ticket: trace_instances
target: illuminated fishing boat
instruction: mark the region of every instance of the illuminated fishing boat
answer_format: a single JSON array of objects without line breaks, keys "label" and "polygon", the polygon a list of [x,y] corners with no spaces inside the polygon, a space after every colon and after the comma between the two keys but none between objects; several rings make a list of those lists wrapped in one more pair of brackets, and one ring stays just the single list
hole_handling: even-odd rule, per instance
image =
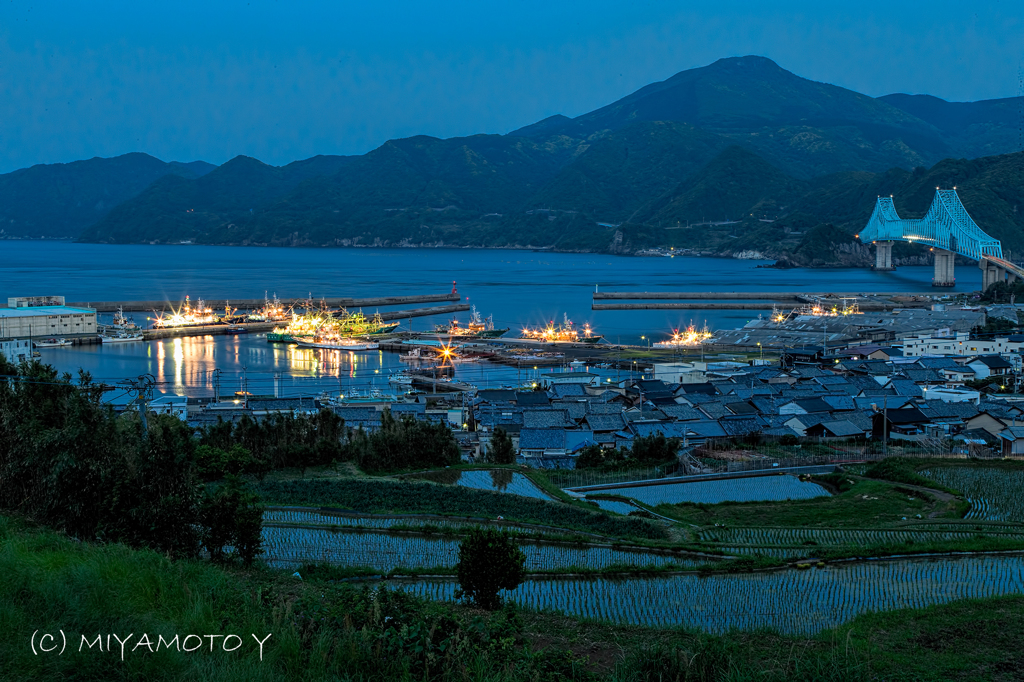
[{"label": "illuminated fishing boat", "polygon": [[703,329],[697,330],[693,325],[689,325],[682,333],[679,329],[674,329],[672,336],[669,340],[657,342],[651,345],[656,348],[680,348],[697,346],[708,341],[712,338],[712,334],[706,325]]},{"label": "illuminated fishing boat", "polygon": [[276,327],[266,335],[268,342],[298,343],[300,339],[320,335],[343,337],[379,336],[393,331],[399,326],[398,322],[384,322],[378,312],[372,317],[366,317],[362,312],[350,313],[343,308],[336,318],[323,309],[302,314],[293,313],[291,321],[284,327]]},{"label": "illuminated fishing boat", "polygon": [[265,302],[263,307],[257,310],[251,312],[246,316],[246,320],[252,322],[274,322],[286,320],[288,317],[288,312],[275,293],[272,302],[268,297],[265,291]]},{"label": "illuminated fishing boat", "polygon": [[452,319],[448,325],[435,325],[435,331],[440,334],[444,334],[452,337],[473,338],[499,338],[509,331],[508,327],[501,329],[495,329],[493,321],[493,315],[489,315],[485,320],[472,304],[469,321],[465,327],[461,327],[457,319]]},{"label": "illuminated fishing boat", "polygon": [[200,297],[193,307],[187,295],[185,300],[180,309],[169,315],[159,314],[154,323],[154,328],[173,328],[216,324],[220,322],[219,318],[213,312]]},{"label": "illuminated fishing boat", "polygon": [[589,324],[584,324],[583,329],[577,329],[572,321],[564,313],[562,325],[555,325],[554,321],[549,322],[547,326],[535,329],[527,328],[522,329],[522,339],[534,340],[551,343],[556,342],[582,343],[593,344],[601,340],[604,336],[594,334]]},{"label": "illuminated fishing boat", "polygon": [[301,347],[315,348],[329,350],[337,350],[353,352],[358,351],[375,350],[380,347],[377,343],[355,339],[350,337],[324,336],[318,336],[310,338],[300,338],[296,339],[297,345]]}]

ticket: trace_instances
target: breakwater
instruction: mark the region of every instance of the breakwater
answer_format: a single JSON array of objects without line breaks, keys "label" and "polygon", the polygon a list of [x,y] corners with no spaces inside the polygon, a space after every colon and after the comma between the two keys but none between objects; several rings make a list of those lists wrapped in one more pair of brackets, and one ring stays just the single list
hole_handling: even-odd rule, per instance
[{"label": "breakwater", "polygon": [[[456,302],[461,299],[458,293],[360,298],[341,297],[314,299],[281,299],[281,303],[286,307],[293,307],[301,308],[310,303],[315,306],[323,304],[331,308],[356,308],[377,306],[381,307],[412,304],[442,302]],[[92,308],[98,312],[115,312],[120,308],[126,312],[169,311],[180,305],[166,301],[105,301],[101,302],[68,302],[68,306]],[[244,310],[255,310],[265,305],[265,299],[204,299],[205,304],[214,309],[222,309],[228,306]],[[468,309],[467,305],[459,310]]]}]

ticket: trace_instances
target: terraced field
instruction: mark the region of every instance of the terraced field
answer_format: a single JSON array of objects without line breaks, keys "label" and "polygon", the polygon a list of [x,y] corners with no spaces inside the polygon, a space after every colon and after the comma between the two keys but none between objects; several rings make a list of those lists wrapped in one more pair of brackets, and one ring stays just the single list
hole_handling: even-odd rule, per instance
[{"label": "terraced field", "polygon": [[964,518],[997,521],[1013,521],[1024,522],[1024,471],[1010,471],[1001,469],[960,466],[943,467],[921,470],[921,474],[951,488],[960,491],[971,504],[971,509]]},{"label": "terraced field", "polygon": [[[383,573],[398,568],[413,568],[454,567],[457,563],[459,538],[438,538],[418,535],[368,531],[335,531],[325,528],[303,528],[264,526],[263,535],[265,558],[270,566],[281,567],[320,562],[349,567],[371,567]],[[540,571],[572,568],[599,569],[614,566],[677,566],[681,568],[690,568],[704,562],[695,557],[686,555],[622,550],[606,547],[581,546],[562,543],[539,543],[525,542],[520,544],[526,554],[527,571]]]},{"label": "terraced field", "polygon": [[441,516],[415,515],[375,516],[351,514],[335,514],[302,509],[272,508],[264,512],[263,519],[265,524],[294,524],[298,525],[349,528],[355,527],[379,529],[385,530],[397,527],[406,528],[418,526],[429,526],[437,528],[466,528],[483,524],[497,526],[524,533],[565,535],[566,531],[560,529],[536,527],[496,521],[454,519]]},{"label": "terraced field", "polygon": [[[963,599],[1024,593],[1024,556],[992,556],[981,558],[953,558],[929,560],[876,561],[867,563],[765,573],[697,575],[687,574],[662,577],[619,579],[530,579],[508,595],[516,603],[536,609],[554,609],[573,616],[642,625],[668,627],[685,626],[722,634],[731,628],[752,629],[767,627],[789,634],[812,634],[843,623],[862,613],[924,607]],[[453,581],[426,580],[399,584],[401,589],[440,600],[452,600],[456,586]]]},{"label": "terraced field", "polygon": [[631,512],[638,511],[637,507],[629,503],[623,501],[598,498],[587,498],[588,501],[596,503],[599,508],[619,514],[627,515]]},{"label": "terraced field", "polygon": [[474,489],[495,491],[546,500],[553,499],[523,474],[506,469],[493,469],[491,470],[451,470],[432,472],[416,477],[426,480],[449,485],[455,485]]},{"label": "terraced field", "polygon": [[773,546],[784,545],[843,546],[861,546],[967,540],[981,535],[1001,537],[1024,541],[1024,528],[1018,528],[1014,531],[1008,529],[1003,531],[991,530],[975,531],[964,525],[959,529],[937,529],[933,530],[911,529],[861,529],[767,528],[717,528],[700,531],[700,539],[712,542]]},{"label": "terraced field", "polygon": [[797,477],[789,475],[770,475],[719,480],[649,485],[609,489],[605,492],[635,499],[651,506],[662,504],[694,503],[713,504],[724,502],[747,502],[792,500],[828,496],[828,491],[815,483],[800,481]]}]

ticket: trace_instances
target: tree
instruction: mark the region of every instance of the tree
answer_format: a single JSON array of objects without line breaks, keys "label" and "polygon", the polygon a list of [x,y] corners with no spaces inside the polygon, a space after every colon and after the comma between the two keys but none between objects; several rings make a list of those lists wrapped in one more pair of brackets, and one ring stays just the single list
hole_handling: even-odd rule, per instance
[{"label": "tree", "polygon": [[587,445],[581,452],[575,463],[576,469],[598,468],[604,465],[605,461],[603,450],[599,445]]},{"label": "tree", "polygon": [[498,594],[499,590],[514,590],[521,584],[525,575],[525,553],[518,547],[508,530],[476,527],[470,530],[469,535],[460,543],[457,573],[461,595],[468,596],[477,606],[493,611],[502,605]]},{"label": "tree", "polygon": [[500,427],[496,427],[493,432],[487,454],[489,463],[500,464],[514,464],[516,455],[511,438],[505,430]]},{"label": "tree", "polygon": [[675,438],[667,438],[660,432],[650,436],[635,438],[632,446],[631,459],[635,462],[641,462],[658,463],[667,461],[675,458],[679,447],[679,440]]},{"label": "tree", "polygon": [[208,492],[202,503],[201,518],[204,530],[203,535],[203,544],[213,559],[219,561],[224,559],[224,547],[231,545],[234,549],[234,553],[244,564],[249,565],[262,551],[262,518],[264,509],[257,495],[247,490],[238,478],[228,475],[226,483],[213,493]]}]

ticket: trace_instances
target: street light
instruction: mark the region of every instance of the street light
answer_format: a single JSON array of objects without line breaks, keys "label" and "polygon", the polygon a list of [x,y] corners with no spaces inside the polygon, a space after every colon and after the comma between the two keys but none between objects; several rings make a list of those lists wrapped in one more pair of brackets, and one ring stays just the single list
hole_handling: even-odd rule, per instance
[{"label": "street light", "polygon": [[759,349],[760,357],[761,362],[763,363],[763,349],[762,344],[758,341],[757,345]]}]

